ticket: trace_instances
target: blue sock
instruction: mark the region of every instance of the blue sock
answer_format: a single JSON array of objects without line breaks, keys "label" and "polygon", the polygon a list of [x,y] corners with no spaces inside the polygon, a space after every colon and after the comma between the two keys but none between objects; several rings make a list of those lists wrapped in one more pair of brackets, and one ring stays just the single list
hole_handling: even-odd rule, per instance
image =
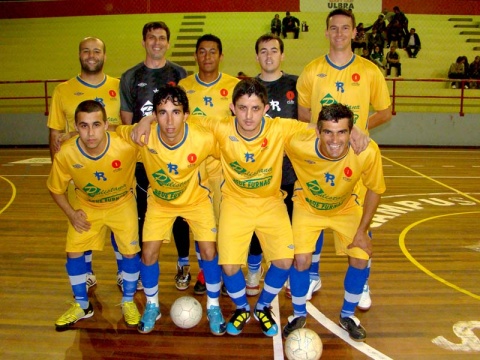
[{"label": "blue sock", "polygon": [[201,256],[200,249],[197,241],[195,241],[195,248],[197,259],[199,266],[200,270],[204,269],[203,268]]},{"label": "blue sock", "polygon": [[223,272],[222,274],[224,283],[227,289],[227,291],[230,297],[235,304],[237,309],[244,308],[248,311],[250,311],[250,307],[246,295],[246,285],[245,278],[242,271],[240,270],[232,276],[228,276]]},{"label": "blue sock", "polygon": [[355,309],[360,299],[366,279],[367,269],[359,269],[349,266],[346,273],[344,283],[345,292],[344,295],[344,300],[341,312],[341,318],[348,317],[354,315]]},{"label": "blue sock", "polygon": [[158,281],[160,274],[160,269],[158,261],[151,265],[146,265],[142,262],[140,262],[140,274],[142,278],[142,282],[144,287],[144,292],[147,298],[147,302],[153,298],[158,296]]},{"label": "blue sock", "polygon": [[132,258],[123,257],[123,268],[122,272],[123,282],[123,295],[122,302],[133,301],[133,297],[136,291],[137,284],[140,270],[140,264],[139,260],[140,260],[139,254],[137,254]]},{"label": "blue sock", "polygon": [[86,267],[86,271],[87,275],[88,273],[92,274],[93,273],[92,266],[92,260],[93,254],[92,250],[90,250],[84,252]]},{"label": "blue sock", "polygon": [[117,273],[120,273],[122,270],[122,261],[123,257],[122,256],[118,249],[118,247],[116,243],[114,234],[112,232],[111,235],[111,243],[115,254],[117,265]]},{"label": "blue sock", "polygon": [[181,267],[185,266],[190,265],[189,259],[188,255],[187,257],[179,257],[178,260],[178,266]]},{"label": "blue sock", "polygon": [[89,304],[86,281],[87,269],[85,258],[85,254],[77,258],[69,258],[67,255],[66,269],[72,289],[74,296],[76,302],[79,303],[82,309],[87,309]]},{"label": "blue sock", "polygon": [[[220,295],[221,285],[221,269],[218,263],[218,256],[217,254],[213,260],[202,260],[204,274],[207,292],[208,302],[214,299],[218,299]],[[207,302],[207,309],[209,304]],[[217,303],[213,305],[218,305]]]},{"label": "blue sock", "polygon": [[[370,271],[372,259],[371,257],[368,261],[367,268],[366,267],[367,272],[366,277],[366,281],[367,283],[370,275]],[[373,236],[371,230],[369,230],[368,233],[372,240],[373,240]]]},{"label": "blue sock", "polygon": [[265,307],[269,307],[275,296],[279,293],[288,277],[291,269],[284,270],[279,268],[272,264],[271,264],[265,276],[264,282],[264,286],[257,303],[256,308],[260,310]]},{"label": "blue sock", "polygon": [[312,256],[312,261],[309,272],[310,278],[312,280],[318,280],[319,278],[319,267],[320,255],[323,247],[324,237],[324,231],[322,230],[317,240],[315,250]]},{"label": "blue sock", "polygon": [[248,268],[249,272],[253,273],[257,273],[259,270],[261,265],[262,259],[262,254],[257,255],[253,255],[249,253],[247,258]]},{"label": "blue sock", "polygon": [[290,270],[290,285],[292,297],[292,302],[294,314],[294,317],[303,316],[307,316],[306,303],[306,295],[308,291],[309,283],[309,270],[299,271],[292,266]]}]

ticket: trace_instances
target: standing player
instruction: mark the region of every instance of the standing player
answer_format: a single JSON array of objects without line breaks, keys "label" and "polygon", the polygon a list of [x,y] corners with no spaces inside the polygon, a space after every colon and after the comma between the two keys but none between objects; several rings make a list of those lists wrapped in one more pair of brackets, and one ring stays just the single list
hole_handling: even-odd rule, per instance
[{"label": "standing player", "polygon": [[[47,125],[49,129],[49,145],[52,162],[55,154],[59,151],[60,143],[66,140],[75,133],[75,110],[80,102],[93,99],[99,102],[104,106],[109,124],[114,125],[120,124],[119,80],[106,75],[102,70],[106,59],[106,50],[104,42],[100,39],[92,37],[86,37],[79,43],[79,57],[81,68],[80,74],[73,78],[57,86],[54,91]],[[92,251],[86,251],[87,271],[87,286],[90,287],[96,284],[96,277],[92,270]],[[121,257],[112,234],[111,242],[117,257],[117,282],[121,283]]]},{"label": "standing player", "polygon": [[[266,114],[272,118],[278,117],[296,119],[298,113],[296,84],[298,76],[284,73],[280,68],[284,59],[284,43],[280,37],[272,34],[266,34],[258,38],[255,45],[256,59],[260,66],[261,70],[260,74],[256,76],[257,80],[267,88],[269,108]],[[259,281],[263,272],[261,265],[262,259],[262,251],[258,239],[254,233],[250,247],[248,259],[248,272],[246,278],[246,291],[248,296],[256,296],[260,291]],[[293,209],[293,204],[291,199],[296,176],[290,161],[286,155],[283,158],[281,189],[286,193],[285,202],[290,219]]]},{"label": "standing player", "polygon": [[[350,147],[349,139],[353,124],[353,112],[342,104],[334,104],[323,107],[319,115],[316,135],[311,132],[300,132],[291,137],[286,144],[286,151],[292,162],[298,178],[295,188],[293,227],[295,250],[294,268],[291,272],[291,287],[294,315],[289,317],[282,334],[286,337],[294,330],[306,326],[306,286],[309,280],[308,272],[318,233],[329,227],[337,233],[335,243],[337,254],[348,255],[349,266],[346,273],[344,284],[345,289],[343,305],[340,316],[340,323],[354,341],[365,341],[366,332],[354,314],[367,278],[367,265],[372,252],[371,238],[368,234],[370,223],[380,201],[381,195],[385,190],[381,157],[377,144],[371,141],[368,146],[360,155],[356,155]],[[367,189],[364,200],[363,207],[357,202],[356,185],[360,180]]]},{"label": "standing player", "polygon": [[[166,59],[165,55],[170,46],[170,30],[164,22],[151,22],[144,25],[142,32],[143,39],[142,44],[146,53],[146,59],[125,72],[122,76],[120,81],[121,93],[121,117],[123,124],[136,124],[141,118],[153,114],[153,97],[160,87],[166,84],[176,84],[187,75],[186,70],[182,67]],[[142,244],[142,232],[147,206],[147,190],[149,183],[143,164],[138,162],[136,168],[135,175],[137,183],[136,191],[140,242]],[[188,226],[179,218],[174,227],[174,234],[176,243],[180,241],[186,242],[188,247]]]},{"label": "standing player", "polygon": [[[232,92],[239,79],[219,71],[219,67],[224,55],[221,41],[216,35],[207,34],[200,37],[197,41],[194,56],[198,66],[198,72],[183,79],[179,83],[186,91],[192,111],[192,115],[205,116],[211,116],[222,118],[231,115],[230,107]],[[219,160],[211,157],[206,160],[206,169],[209,185],[213,192],[213,200],[215,215],[218,222],[221,194],[220,186],[222,181],[221,165]],[[190,276],[188,272],[189,266],[189,243],[181,243],[188,246],[183,249],[178,248],[179,258],[177,266],[177,288],[181,290],[188,288],[186,281]],[[201,270],[193,290],[197,294],[204,294],[206,290],[203,270]],[[202,268],[199,258],[200,269]],[[197,247],[197,257],[199,256]]]},{"label": "standing player", "polygon": [[[199,244],[207,291],[207,314],[212,334],[221,335],[225,334],[226,326],[219,304],[221,281],[221,272],[216,251],[216,240],[217,230],[207,182],[199,170],[207,156],[215,155],[216,143],[212,134],[200,126],[186,123],[189,111],[188,98],[181,87],[168,85],[157,89],[153,99],[153,105],[157,121],[151,128],[147,146],[140,147],[140,152],[150,184],[148,191],[148,208],[145,220],[142,255],[140,270],[147,302],[145,310],[138,326],[139,333],[149,333],[154,329],[155,323],[161,316],[158,298],[158,281],[160,270],[158,260],[162,243],[169,242],[172,226],[177,217],[185,218],[192,230],[194,238]],[[121,126],[116,129],[122,138],[131,141],[133,126]]]},{"label": "standing player", "polygon": [[[350,142],[357,153],[366,147],[366,142],[359,143],[361,132],[368,135],[369,130],[381,125],[391,119],[391,104],[387,86],[383,75],[375,64],[370,61],[357,56],[351,51],[351,42],[357,33],[354,14],[342,9],[336,9],[329,13],[326,20],[327,28],[325,34],[330,43],[329,53],[314,60],[305,67],[297,82],[297,87],[299,98],[299,119],[303,121],[314,121],[323,106],[335,103],[342,103],[349,107],[354,113],[354,120],[355,126],[352,132]],[[371,305],[369,286],[367,281],[358,307],[367,311]],[[370,104],[374,108],[375,112],[369,116]],[[358,192],[362,202],[365,191]],[[318,262],[315,268],[318,272]],[[371,267],[369,262],[368,272]]]},{"label": "standing player", "polygon": [[[75,128],[80,135],[63,144],[59,152],[55,155],[47,186],[54,200],[69,219],[66,247],[67,257],[66,268],[75,298],[71,308],[60,317],[55,324],[58,331],[69,327],[81,319],[93,316],[94,310],[88,298],[87,287],[87,270],[85,250],[103,250],[105,240],[110,230],[115,233],[120,252],[123,256],[123,287],[122,310],[127,326],[137,326],[141,316],[133,300],[139,273],[139,249],[135,199],[133,194],[134,180],[134,170],[137,154],[136,149],[119,138],[115,133],[111,134],[107,132],[108,124],[106,112],[102,104],[93,100],[87,100],[80,103],[75,112]],[[71,180],[75,186],[75,198],[70,203],[65,192]]]}]

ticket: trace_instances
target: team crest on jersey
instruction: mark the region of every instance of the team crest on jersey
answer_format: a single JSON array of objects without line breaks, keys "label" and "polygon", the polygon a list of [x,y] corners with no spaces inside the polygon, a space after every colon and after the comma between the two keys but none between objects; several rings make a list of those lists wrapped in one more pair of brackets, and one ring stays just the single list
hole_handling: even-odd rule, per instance
[{"label": "team crest on jersey", "polygon": [[262,148],[266,148],[268,144],[268,140],[269,139],[265,138],[264,139],[262,142],[261,146]]},{"label": "team crest on jersey", "polygon": [[192,115],[203,116],[207,116],[205,112],[204,112],[198,107],[197,107],[193,110]]},{"label": "team crest on jersey", "polygon": [[83,165],[79,164],[75,164],[71,166],[76,169],[80,169],[83,168]]},{"label": "team crest on jersey", "polygon": [[352,180],[351,178],[353,174],[353,170],[349,167],[345,167],[343,172],[344,174],[343,180],[347,182],[351,182]]},{"label": "team crest on jersey", "polygon": [[335,104],[337,104],[337,102],[334,97],[330,94],[327,94],[320,102],[321,105],[324,106]]},{"label": "team crest on jersey", "polygon": [[187,160],[190,164],[194,164],[197,160],[197,155],[193,153],[192,153],[187,156]]},{"label": "team crest on jersey", "polygon": [[228,91],[227,89],[223,88],[220,90],[220,95],[223,97],[228,97],[229,92]]},{"label": "team crest on jersey", "polygon": [[287,91],[286,96],[287,100],[287,104],[291,104],[290,105],[295,103],[295,92],[293,91]]},{"label": "team crest on jersey", "polygon": [[115,98],[117,95],[116,91],[112,89],[113,90],[109,90],[109,94],[111,98]]},{"label": "team crest on jersey", "polygon": [[89,197],[93,197],[101,191],[101,189],[90,183],[88,183],[83,189],[83,190]]}]

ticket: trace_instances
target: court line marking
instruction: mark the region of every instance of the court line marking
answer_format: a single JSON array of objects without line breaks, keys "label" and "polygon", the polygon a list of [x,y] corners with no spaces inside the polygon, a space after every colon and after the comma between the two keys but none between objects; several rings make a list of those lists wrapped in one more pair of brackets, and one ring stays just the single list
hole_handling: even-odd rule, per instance
[{"label": "court line marking", "polygon": [[272,338],[273,344],[274,356],[274,360],[284,360],[284,351],[282,335],[281,320],[279,302],[278,298],[279,296],[277,293],[277,295],[274,299],[271,304],[273,314],[276,314],[275,319],[276,317],[276,321],[279,326],[279,330],[277,334]]},{"label": "court line marking", "polygon": [[310,301],[307,301],[307,311],[311,316],[328,330],[353,347],[368,356],[372,359],[377,360],[393,360],[391,358],[372,347],[364,342],[357,342],[353,340],[349,337],[348,333],[338,325],[329,319],[314,306],[312,305]]},{"label": "court line marking", "polygon": [[[399,245],[402,251],[409,261],[422,271],[436,280],[458,291],[474,298],[480,301],[480,296],[476,295],[451,283],[436,275],[418,262],[407,250],[405,244],[405,236],[411,228],[426,221],[438,218],[455,215],[479,213],[477,210],[472,212],[467,212],[441,215],[421,220],[407,226],[401,233],[399,237]],[[446,188],[475,202],[480,204],[480,200],[450,186],[434,179],[428,176],[410,168],[389,158],[383,156],[381,157],[399,166],[439,185]]]},{"label": "court line marking", "polygon": [[[459,194],[468,198],[475,202],[480,204],[480,200],[477,199],[448,185],[436,180],[435,179],[424,174],[411,168],[382,155],[382,158],[386,159],[386,160],[399,166],[422,177],[435,183],[451,190],[458,194]],[[457,177],[460,178],[466,178],[464,177]]]},{"label": "court line marking", "polygon": [[401,233],[399,237],[399,244],[402,251],[409,261],[426,274],[443,284],[448,286],[477,300],[480,300],[480,296],[472,293],[442,278],[426,268],[417,261],[410,253],[407,249],[405,243],[405,238],[408,232],[413,228],[418,225],[428,221],[444,217],[468,214],[480,214],[480,211],[472,211],[470,212],[462,212],[458,213],[446,214],[430,217],[416,222],[411,224],[404,229]]},{"label": "court line marking", "polygon": [[3,176],[0,176],[0,178],[4,180],[8,183],[9,183],[12,189],[12,195],[10,199],[6,205],[1,209],[0,210],[0,214],[2,214],[13,202],[16,196],[16,188],[14,184]]}]

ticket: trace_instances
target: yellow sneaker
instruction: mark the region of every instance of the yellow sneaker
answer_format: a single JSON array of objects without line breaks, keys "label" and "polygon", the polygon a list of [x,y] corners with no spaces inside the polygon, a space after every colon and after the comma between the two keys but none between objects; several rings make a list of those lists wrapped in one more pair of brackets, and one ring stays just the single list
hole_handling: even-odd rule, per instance
[{"label": "yellow sneaker", "polygon": [[122,306],[122,311],[126,325],[129,327],[137,327],[139,322],[141,318],[141,314],[140,314],[136,305],[133,301],[127,301],[129,302],[124,302],[120,305]]},{"label": "yellow sneaker", "polygon": [[56,330],[60,331],[68,328],[79,320],[91,317],[94,315],[92,304],[90,302],[87,309],[82,309],[79,303],[73,302],[71,307],[55,322]]}]

